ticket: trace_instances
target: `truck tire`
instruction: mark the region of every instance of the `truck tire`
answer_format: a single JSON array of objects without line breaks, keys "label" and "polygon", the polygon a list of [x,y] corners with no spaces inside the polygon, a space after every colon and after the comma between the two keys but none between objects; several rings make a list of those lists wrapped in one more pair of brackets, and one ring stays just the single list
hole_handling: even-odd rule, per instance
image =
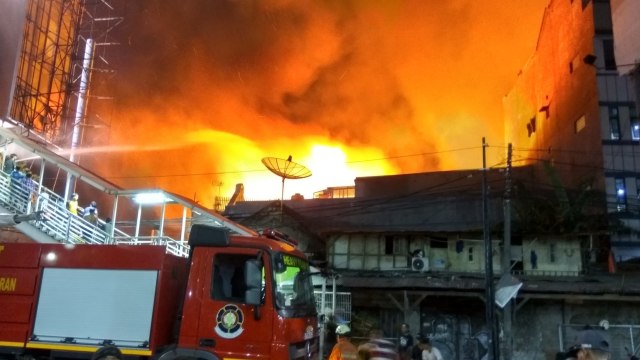
[{"label": "truck tire", "polygon": [[176,348],[165,352],[158,357],[157,360],[221,360],[220,358],[213,354],[209,352],[200,350],[186,349],[180,348]]}]

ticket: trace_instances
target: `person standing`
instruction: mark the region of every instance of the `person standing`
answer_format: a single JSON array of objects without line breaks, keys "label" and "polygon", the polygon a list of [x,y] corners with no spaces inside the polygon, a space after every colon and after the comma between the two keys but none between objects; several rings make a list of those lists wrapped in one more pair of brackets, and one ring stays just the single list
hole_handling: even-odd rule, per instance
[{"label": "person standing", "polygon": [[15,153],[11,153],[5,160],[3,167],[3,172],[7,174],[11,174],[11,172],[15,169],[17,156]]},{"label": "person standing", "polygon": [[421,337],[418,343],[419,353],[421,357],[417,359],[424,360],[443,360],[441,352],[435,347],[431,343],[429,337]]},{"label": "person standing", "polygon": [[333,348],[329,357],[328,360],[357,360],[358,356],[358,351],[356,347],[350,342],[351,336],[351,329],[345,324],[341,324],[336,327],[337,344]]},{"label": "person standing", "polygon": [[112,238],[111,237],[113,226],[112,219],[109,217],[108,216],[105,220],[102,230],[106,233],[107,237],[106,239],[106,243],[111,243]]},{"label": "person standing", "polygon": [[96,217],[98,216],[97,202],[92,200],[88,206],[84,208],[83,213],[85,215],[89,214],[91,209],[93,209]]},{"label": "person standing", "polygon": [[98,222],[98,218],[95,212],[95,209],[89,209],[88,213],[84,216],[84,220],[95,226],[97,226]]},{"label": "person standing", "polygon": [[78,202],[79,196],[77,193],[73,193],[71,197],[67,202],[66,207],[68,211],[72,214],[77,216],[78,214]]},{"label": "person standing", "polygon": [[21,180],[22,184],[22,199],[23,205],[22,206],[24,212],[30,212],[35,204],[35,199],[37,198],[36,187],[37,183],[33,180],[33,176],[31,171],[27,171],[24,178]]},{"label": "person standing", "polygon": [[400,358],[396,349],[396,345],[392,342],[383,338],[383,333],[381,329],[372,329],[369,333],[369,340],[364,344],[359,347],[359,351],[362,348],[366,348],[372,360],[399,360]]},{"label": "person standing", "polygon": [[414,346],[414,339],[411,333],[409,324],[403,323],[400,329],[401,334],[398,340],[398,346],[400,358],[402,360],[407,360],[411,359],[411,353]]},{"label": "person standing", "polygon": [[337,341],[336,332],[337,324],[335,320],[335,316],[331,313],[327,315],[327,320],[325,324],[325,330],[324,332],[325,336],[324,341],[323,358],[326,358],[330,352],[331,352]]},{"label": "person standing", "polygon": [[37,195],[36,202],[36,211],[45,211],[49,203],[50,197],[49,193],[45,192],[47,191],[42,191],[41,193]]},{"label": "person standing", "polygon": [[17,210],[21,212],[22,200],[25,196],[22,196],[23,190],[22,186],[23,180],[26,176],[21,166],[16,165],[10,175],[10,206]]},{"label": "person standing", "polygon": [[372,347],[373,345],[369,343],[365,343],[358,346],[358,352],[357,357],[358,355],[358,360],[372,360],[374,359],[372,353]]},{"label": "person standing", "polygon": [[92,225],[90,229],[84,229],[83,232],[83,237],[85,241],[92,241],[94,237],[95,229],[95,228],[98,224],[98,218],[95,213],[95,209],[89,209],[89,212],[82,218],[87,222]]}]

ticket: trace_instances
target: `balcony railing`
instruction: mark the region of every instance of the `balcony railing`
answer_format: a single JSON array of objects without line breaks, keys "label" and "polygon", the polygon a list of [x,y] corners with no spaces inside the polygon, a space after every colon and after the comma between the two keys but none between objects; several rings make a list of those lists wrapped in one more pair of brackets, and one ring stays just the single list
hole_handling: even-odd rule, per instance
[{"label": "balcony railing", "polygon": [[[42,211],[45,217],[44,221],[31,221],[34,226],[54,240],[62,243],[81,244],[130,244],[137,245],[148,244],[164,246],[168,253],[184,257],[188,256],[189,250],[188,245],[180,241],[175,240],[167,236],[158,237],[140,236],[132,236],[114,226],[112,238],[106,223],[101,218],[95,225],[89,222],[82,217],[69,212],[66,207],[66,201],[56,193],[45,187],[41,187],[31,179],[28,185],[19,180],[12,180],[9,175],[0,171],[0,204],[5,208],[17,214],[26,214],[35,211]],[[29,189],[35,189],[31,194]],[[84,209],[79,209],[80,214]]]}]

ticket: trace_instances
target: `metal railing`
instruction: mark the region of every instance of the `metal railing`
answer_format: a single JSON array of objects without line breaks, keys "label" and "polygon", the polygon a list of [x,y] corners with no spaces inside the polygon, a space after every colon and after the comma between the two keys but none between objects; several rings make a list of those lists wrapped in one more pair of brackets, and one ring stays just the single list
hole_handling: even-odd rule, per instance
[{"label": "metal railing", "polygon": [[115,236],[115,243],[120,244],[143,245],[154,245],[165,246],[168,253],[183,257],[188,257],[189,251],[188,245],[184,244],[169,237],[165,236],[140,236],[136,237],[126,236]]},{"label": "metal railing", "polygon": [[[167,252],[182,257],[187,257],[189,252],[189,245],[166,236],[159,237],[137,236],[132,236],[116,228],[113,223],[113,237],[110,236],[110,230],[107,224],[100,218],[96,225],[86,220],[81,216],[73,214],[67,210],[65,199],[47,188],[41,187],[31,179],[31,185],[19,180],[12,180],[9,174],[0,171],[0,204],[10,211],[21,214],[26,214],[35,211],[42,211],[45,218],[44,221],[31,221],[32,225],[53,239],[62,243],[81,244],[129,244],[138,245],[147,244],[165,246]],[[83,209],[79,208],[80,215]]]}]

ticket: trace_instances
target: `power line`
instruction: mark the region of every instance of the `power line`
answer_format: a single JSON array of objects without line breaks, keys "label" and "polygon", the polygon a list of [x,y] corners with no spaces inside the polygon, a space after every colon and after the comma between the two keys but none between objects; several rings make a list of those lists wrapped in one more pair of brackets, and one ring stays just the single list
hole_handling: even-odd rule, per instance
[{"label": "power line", "polygon": [[[222,175],[231,174],[237,174],[255,172],[262,172],[269,171],[266,169],[250,169],[248,170],[235,170],[221,171],[197,173],[168,174],[158,175],[137,175],[109,176],[108,179],[125,179],[148,178],[156,178],[179,177],[202,176]],[[433,155],[477,149],[481,147],[468,147],[466,148],[462,148],[438,151],[413,154],[401,155],[370,159],[347,161],[346,164],[353,164],[371,162],[390,160],[413,157],[429,156]]]},{"label": "power line", "polygon": [[[107,176],[108,179],[134,179],[184,177],[209,176],[250,173],[255,172],[266,172],[266,169],[249,169],[245,170],[229,170],[195,173],[165,174],[137,175]],[[446,150],[394,156],[348,161],[344,164],[354,164],[408,158],[413,157],[430,156],[434,155],[480,149],[479,145],[474,147],[459,148]],[[571,153],[581,155],[601,154],[597,151],[591,152],[577,150],[555,148],[551,150],[539,148],[513,148],[513,152],[541,152],[564,153]],[[617,169],[612,169],[585,164],[570,163],[565,163],[555,160],[553,165],[565,165],[596,169],[604,171],[614,171]],[[516,156],[519,158],[513,162],[536,161],[547,161],[550,159]],[[489,167],[492,168],[499,168],[506,165],[506,158]],[[497,145],[490,147],[499,148],[506,148],[506,146]]]},{"label": "power line", "polygon": [[412,157],[425,156],[447,153],[462,151],[471,150],[476,150],[482,147],[477,146],[475,147],[471,147],[454,149],[448,150],[429,152],[422,153],[416,154],[402,155],[379,158],[373,159],[357,160],[345,162],[345,163],[350,164],[357,163],[372,162],[379,161],[396,159]]}]

